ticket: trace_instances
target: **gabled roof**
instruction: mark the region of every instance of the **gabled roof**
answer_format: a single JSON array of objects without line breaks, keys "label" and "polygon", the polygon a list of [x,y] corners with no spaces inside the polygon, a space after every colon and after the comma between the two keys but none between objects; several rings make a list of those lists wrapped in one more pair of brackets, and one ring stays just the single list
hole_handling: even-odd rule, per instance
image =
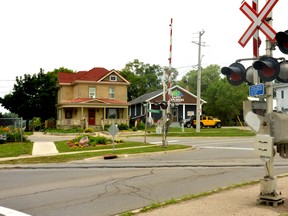
[{"label": "gabled roof", "polygon": [[94,67],[94,68],[88,71],[80,71],[76,73],[58,72],[58,83],[64,83],[68,84],[72,83],[76,81],[92,81],[96,82],[100,81],[107,76],[112,73],[115,73],[120,77],[126,82],[129,83],[126,79],[121,76],[120,73],[115,70],[114,69],[110,71],[104,68],[100,67]]},{"label": "gabled roof", "polygon": [[[147,93],[129,102],[129,105],[138,104],[138,103],[147,102],[163,94],[163,90],[161,89],[162,90],[158,90],[153,92]],[[171,86],[171,90],[176,89],[174,88],[178,88],[195,98],[197,98],[198,97],[185,89],[177,85],[176,85],[172,87]],[[200,100],[204,103],[208,103],[205,100],[201,99]]]},{"label": "gabled roof", "polygon": [[153,92],[147,93],[129,102],[130,105],[136,104],[149,101],[150,100],[156,96],[157,96],[163,93],[163,90],[158,90]]}]

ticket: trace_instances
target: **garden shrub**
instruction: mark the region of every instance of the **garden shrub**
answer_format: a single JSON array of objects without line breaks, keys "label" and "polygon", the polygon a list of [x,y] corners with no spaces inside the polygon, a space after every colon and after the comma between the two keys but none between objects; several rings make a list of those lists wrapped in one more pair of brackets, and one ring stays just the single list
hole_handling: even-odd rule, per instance
[{"label": "garden shrub", "polygon": [[141,130],[145,129],[145,124],[142,122],[140,122],[137,127],[139,129],[137,130]]},{"label": "garden shrub", "polygon": [[108,143],[108,139],[106,137],[102,136],[95,136],[97,137],[93,137],[93,139],[89,143],[94,146],[98,144],[107,144]]},{"label": "garden shrub", "polygon": [[[19,128],[11,127],[0,127],[0,134],[6,134],[6,140],[0,140],[0,143],[13,142],[21,142],[21,132]],[[27,137],[23,136],[25,135],[23,133],[22,142],[28,142],[28,141]]]},{"label": "garden shrub", "polygon": [[129,128],[130,127],[126,124],[121,123],[121,124],[118,125],[118,129],[121,130],[128,130]]},{"label": "garden shrub", "polygon": [[122,139],[118,140],[114,140],[115,143],[124,143],[124,140]]},{"label": "garden shrub", "polygon": [[93,128],[87,128],[83,131],[86,133],[93,133]]},{"label": "garden shrub", "polygon": [[[97,146],[95,145],[100,144],[104,145],[112,142],[112,140],[103,136],[97,136],[85,135],[81,135],[83,136],[79,136],[72,140],[69,140],[67,143],[68,146],[71,147],[77,147],[81,148],[91,146]],[[89,139],[88,144],[90,145],[82,145],[80,142],[81,139],[85,137],[87,137]]]},{"label": "garden shrub", "polygon": [[132,130],[133,131],[137,131],[138,130],[137,127],[133,127]]},{"label": "garden shrub", "polygon": [[104,130],[107,131],[108,131],[108,130],[111,125],[107,125],[109,124],[105,125],[104,126]]},{"label": "garden shrub", "polygon": [[41,118],[37,117],[35,117],[31,120],[33,121],[28,122],[30,123],[30,130],[40,131],[42,128]]}]

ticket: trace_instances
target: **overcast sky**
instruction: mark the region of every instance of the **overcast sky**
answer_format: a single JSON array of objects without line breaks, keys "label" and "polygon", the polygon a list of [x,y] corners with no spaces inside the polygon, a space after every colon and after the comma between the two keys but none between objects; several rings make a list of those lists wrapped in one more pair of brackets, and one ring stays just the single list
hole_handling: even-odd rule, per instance
[{"label": "overcast sky", "polygon": [[[237,59],[252,57],[252,39],[244,48],[237,42],[252,22],[239,10],[242,0],[176,0],[168,0],[164,1],[154,0],[24,0],[0,1],[0,17],[1,23],[0,46],[0,67],[1,71],[0,84],[0,98],[12,91],[15,78],[27,74],[37,74],[42,67],[46,71],[52,71],[56,68],[63,67],[76,71],[89,70],[95,67],[104,67],[109,70],[113,69],[120,70],[128,63],[136,59],[149,64],[158,64],[162,66],[169,66],[170,21],[173,17],[172,54],[172,67],[177,68],[181,77],[198,64],[198,47],[194,42],[199,41],[199,31],[205,31],[201,39],[206,45],[201,48],[202,56],[202,68],[212,64],[217,64],[221,66],[228,66]],[[276,32],[288,30],[288,0],[279,0],[273,10],[273,27]],[[260,55],[265,54],[265,36],[260,32],[262,43],[260,50]],[[266,2],[265,0],[259,0],[259,12]],[[279,57],[284,55],[277,50],[272,55]],[[253,4],[251,0],[247,4]]]}]

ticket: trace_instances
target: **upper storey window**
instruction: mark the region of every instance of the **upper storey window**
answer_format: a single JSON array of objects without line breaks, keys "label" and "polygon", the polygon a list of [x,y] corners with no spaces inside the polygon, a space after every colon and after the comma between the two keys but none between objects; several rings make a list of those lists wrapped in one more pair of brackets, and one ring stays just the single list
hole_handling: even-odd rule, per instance
[{"label": "upper storey window", "polygon": [[94,87],[89,87],[89,98],[96,98],[96,88]]},{"label": "upper storey window", "polygon": [[117,81],[117,76],[113,75],[110,76],[110,81]]}]

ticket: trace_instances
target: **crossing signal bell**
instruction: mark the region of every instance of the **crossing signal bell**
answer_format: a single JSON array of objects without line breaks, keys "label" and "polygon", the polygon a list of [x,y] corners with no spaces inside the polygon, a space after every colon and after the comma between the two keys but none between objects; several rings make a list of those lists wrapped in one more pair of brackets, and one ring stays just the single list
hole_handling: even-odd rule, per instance
[{"label": "crossing signal bell", "polygon": [[243,65],[237,62],[232,64],[228,67],[224,67],[221,69],[221,73],[225,75],[226,75],[228,82],[232,85],[237,86],[245,82],[249,85],[252,85],[253,83],[253,70],[252,66],[251,66],[246,69],[245,68]]},{"label": "crossing signal bell", "polygon": [[158,108],[161,107],[161,109],[166,110],[168,106],[168,103],[165,101],[160,101],[162,102],[157,102],[153,104]]},{"label": "crossing signal bell", "polygon": [[236,62],[236,63],[231,64],[229,67],[224,67],[221,69],[221,73],[225,75],[226,75],[228,82],[232,85],[237,86],[244,82],[246,79],[246,74],[245,67],[241,64]]},{"label": "crossing signal bell", "polygon": [[288,30],[284,31],[286,32],[280,32],[276,33],[276,37],[277,45],[282,53],[287,54],[288,54]]},{"label": "crossing signal bell", "polygon": [[260,58],[260,60],[256,61],[253,63],[253,67],[258,71],[258,74],[261,80],[268,82],[273,80],[277,78],[280,72],[280,66],[277,60],[271,57],[263,56],[265,57]]},{"label": "crossing signal bell", "polygon": [[[254,62],[252,66],[248,67],[247,69],[241,64],[238,61],[232,64],[228,67],[223,67],[220,72],[227,77],[228,82],[232,85],[237,86],[245,82],[249,85],[257,84],[254,81],[254,73],[256,69],[261,82],[269,82],[275,80],[275,79],[282,83],[288,83],[288,62],[283,58],[276,59],[272,57],[268,56],[262,56],[258,60]],[[276,38],[276,44],[281,52],[288,55],[288,29],[284,32],[280,32],[276,33],[275,40]],[[282,59],[283,61],[279,63],[277,60]]]}]

